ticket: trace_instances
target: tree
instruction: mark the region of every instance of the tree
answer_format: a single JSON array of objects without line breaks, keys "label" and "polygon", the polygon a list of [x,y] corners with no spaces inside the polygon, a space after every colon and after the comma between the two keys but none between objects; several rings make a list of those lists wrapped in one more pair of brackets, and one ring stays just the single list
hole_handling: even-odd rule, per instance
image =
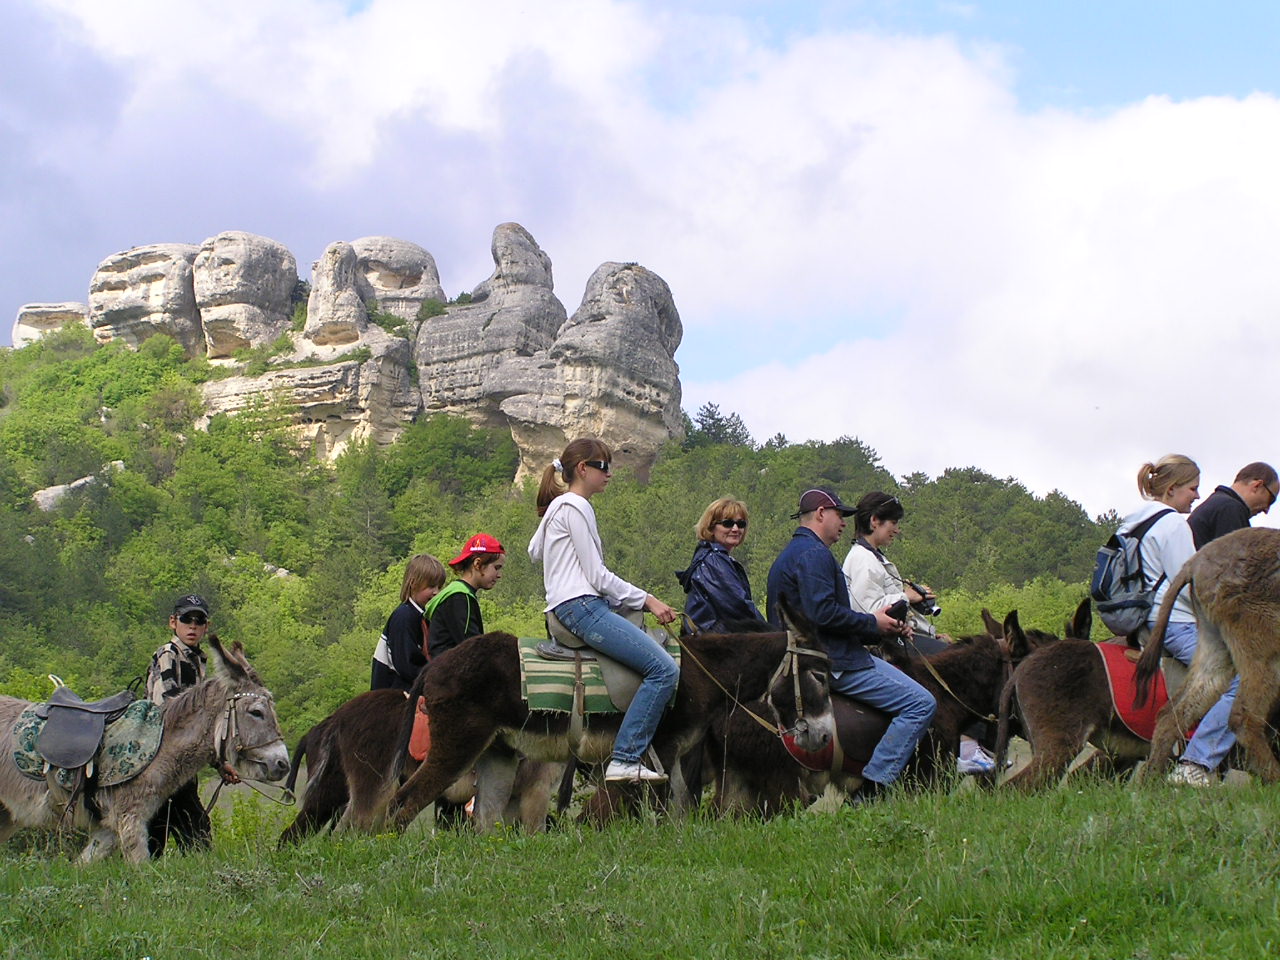
[{"label": "tree", "polygon": [[722,414],[717,404],[707,403],[700,408],[692,421],[685,415],[686,432],[685,449],[722,444],[754,448],[754,440],[738,413]]}]

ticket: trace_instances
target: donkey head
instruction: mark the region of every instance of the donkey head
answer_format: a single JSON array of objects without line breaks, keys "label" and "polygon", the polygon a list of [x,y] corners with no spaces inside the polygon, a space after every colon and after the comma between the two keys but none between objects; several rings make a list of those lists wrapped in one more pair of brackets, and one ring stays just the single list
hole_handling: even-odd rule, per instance
[{"label": "donkey head", "polygon": [[834,736],[835,724],[829,686],[829,660],[808,623],[796,614],[782,600],[782,616],[788,631],[786,650],[781,661],[772,675],[764,699],[773,709],[783,736],[792,739],[799,750],[816,752],[828,747]]},{"label": "donkey head", "polygon": [[219,759],[229,762],[244,778],[276,781],[283,779],[289,772],[288,752],[279,728],[272,697],[245,657],[242,645],[237,640],[228,651],[212,633],[208,638],[214,654],[214,667],[225,690],[222,719],[218,722],[216,738],[219,744]]}]

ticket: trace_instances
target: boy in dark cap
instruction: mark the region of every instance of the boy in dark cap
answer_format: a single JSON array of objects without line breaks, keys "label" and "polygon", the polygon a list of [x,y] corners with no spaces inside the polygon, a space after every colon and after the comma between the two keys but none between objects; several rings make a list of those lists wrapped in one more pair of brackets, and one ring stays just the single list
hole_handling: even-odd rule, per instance
[{"label": "boy in dark cap", "polygon": [[[204,680],[206,656],[199,646],[209,631],[210,613],[206,601],[197,594],[187,594],[177,599],[168,621],[173,636],[154,653],[147,675],[146,690],[148,700],[160,704]],[[162,854],[168,836],[172,833],[182,849],[207,849],[211,842],[211,824],[198,793],[198,778],[194,778],[176,791],[159,809],[149,825],[149,850],[152,857]],[[220,771],[225,781],[238,782],[239,778],[229,765]]]}]

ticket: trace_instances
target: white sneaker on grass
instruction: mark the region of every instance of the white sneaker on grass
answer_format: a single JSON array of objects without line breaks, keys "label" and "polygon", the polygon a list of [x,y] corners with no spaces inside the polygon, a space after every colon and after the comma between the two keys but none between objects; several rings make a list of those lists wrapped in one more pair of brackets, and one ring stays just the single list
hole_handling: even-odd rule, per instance
[{"label": "white sneaker on grass", "polygon": [[633,782],[662,782],[668,779],[666,775],[652,770],[641,762],[625,762],[612,759],[606,768],[605,779],[608,782],[628,781]]},{"label": "white sneaker on grass", "polygon": [[1167,776],[1166,781],[1173,784],[1180,784],[1201,787],[1210,787],[1216,784],[1216,778],[1207,768],[1190,761],[1180,761],[1177,765]]}]

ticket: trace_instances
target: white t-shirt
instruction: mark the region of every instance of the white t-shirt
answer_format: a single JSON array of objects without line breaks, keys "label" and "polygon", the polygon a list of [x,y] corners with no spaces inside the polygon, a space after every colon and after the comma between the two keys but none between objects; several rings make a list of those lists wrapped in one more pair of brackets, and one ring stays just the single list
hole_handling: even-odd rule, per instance
[{"label": "white t-shirt", "polygon": [[577,493],[567,492],[555,498],[548,507],[528,547],[530,558],[543,563],[547,611],[567,600],[590,595],[604,597],[612,606],[633,609],[642,609],[648,593],[624,581],[606,568],[594,511],[589,501]]}]

